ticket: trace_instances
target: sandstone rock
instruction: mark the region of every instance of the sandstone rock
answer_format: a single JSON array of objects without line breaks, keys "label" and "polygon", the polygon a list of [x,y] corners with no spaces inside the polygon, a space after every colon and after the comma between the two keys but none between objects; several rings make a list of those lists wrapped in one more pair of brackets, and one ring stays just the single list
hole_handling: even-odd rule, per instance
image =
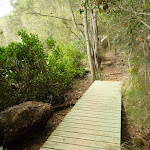
[{"label": "sandstone rock", "polygon": [[11,143],[17,140],[25,134],[32,130],[33,129],[37,128],[40,130],[41,127],[45,126],[49,118],[51,117],[53,110],[50,104],[40,102],[30,101],[29,101],[13,107],[11,107],[1,112],[0,113],[0,145],[6,146]]},{"label": "sandstone rock", "polygon": [[106,61],[102,63],[101,62],[101,66],[108,65],[108,66],[112,65],[112,61]]}]

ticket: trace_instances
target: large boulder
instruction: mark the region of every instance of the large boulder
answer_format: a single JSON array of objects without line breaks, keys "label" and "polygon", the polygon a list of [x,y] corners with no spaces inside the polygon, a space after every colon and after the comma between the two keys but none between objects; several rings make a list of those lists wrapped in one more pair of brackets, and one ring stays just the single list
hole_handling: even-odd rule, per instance
[{"label": "large boulder", "polygon": [[0,113],[0,145],[6,146],[17,140],[25,134],[32,130],[33,129],[38,128],[40,131],[40,128],[45,126],[47,122],[52,115],[53,110],[50,104],[40,102],[30,101],[29,101],[13,107],[11,107],[1,112]]}]

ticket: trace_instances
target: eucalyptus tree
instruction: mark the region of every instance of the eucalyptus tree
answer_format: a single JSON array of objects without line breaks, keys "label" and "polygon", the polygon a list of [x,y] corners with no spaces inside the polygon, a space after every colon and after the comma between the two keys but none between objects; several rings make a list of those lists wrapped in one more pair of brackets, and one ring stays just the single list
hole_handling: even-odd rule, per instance
[{"label": "eucalyptus tree", "polygon": [[89,61],[90,68],[91,70],[92,80],[94,81],[96,79],[100,79],[100,73],[101,75],[100,68],[100,58],[98,46],[98,35],[97,18],[96,6],[94,2],[95,1],[90,1],[86,0],[81,3],[80,2],[81,8],[80,7],[79,11],[82,16],[83,20],[83,28],[79,28],[77,24],[76,20],[72,7],[71,1],[69,0],[68,1],[68,2],[70,6],[71,16],[72,14],[72,20],[75,27],[80,33],[82,37],[86,42],[87,48],[87,53]]}]

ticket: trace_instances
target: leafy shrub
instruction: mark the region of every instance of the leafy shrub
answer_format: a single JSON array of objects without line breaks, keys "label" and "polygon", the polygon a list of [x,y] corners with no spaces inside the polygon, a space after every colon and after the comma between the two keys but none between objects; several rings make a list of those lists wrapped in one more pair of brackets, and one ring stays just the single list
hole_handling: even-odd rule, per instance
[{"label": "leafy shrub", "polygon": [[[50,50],[49,55],[48,53],[48,58],[47,63],[50,73],[50,77],[55,84],[59,90],[63,91],[63,90],[67,89],[67,87],[73,82],[71,82],[73,78],[78,76],[79,77],[84,75],[84,70],[83,66],[81,62],[81,60],[83,57],[83,55],[78,51],[80,50],[75,49],[72,43],[68,43],[70,44],[64,46],[59,44],[56,44],[55,48],[51,49]],[[64,92],[60,92],[58,93],[62,93]]]},{"label": "leafy shrub", "polygon": [[2,146],[0,146],[0,150],[7,150],[7,148],[3,149],[5,148]]},{"label": "leafy shrub", "polygon": [[[5,96],[2,92],[1,96],[2,96],[1,101],[5,101],[9,98],[6,105],[12,105],[17,104],[24,101],[31,100],[43,100],[47,99],[48,94],[46,94],[50,91],[46,87],[51,85],[47,82],[48,80],[48,75],[46,61],[42,43],[39,40],[37,35],[31,34],[28,35],[25,31],[20,31],[17,33],[21,36],[22,42],[16,43],[12,42],[6,47],[5,48],[1,48],[1,53],[3,53],[2,57],[0,59],[2,64],[3,62],[3,74],[2,78],[3,90],[5,94],[6,92],[6,88],[8,88],[7,93],[9,90],[9,96],[11,95],[11,97]],[[12,87],[12,83],[14,87],[13,89]]]},{"label": "leafy shrub", "polygon": [[135,122],[140,126],[142,130],[145,129],[149,129],[150,119],[149,115],[150,113],[149,101],[150,97],[150,81],[149,74],[148,70],[150,69],[149,66],[150,66],[149,59],[146,59],[150,57],[149,53],[147,53],[147,56],[144,56],[142,51],[141,49],[137,49],[136,51],[136,55],[134,54],[130,60],[130,63],[131,67],[129,71],[130,73],[130,78],[129,87],[131,88],[127,88],[126,93],[126,99],[125,99],[127,110],[130,120],[134,121]]},{"label": "leafy shrub", "polygon": [[64,46],[56,43],[52,36],[45,40],[48,47],[48,53],[46,53],[43,47],[43,43],[39,40],[37,35],[32,34],[28,34],[23,30],[17,33],[21,36],[22,42],[16,43],[12,42],[6,47],[0,47],[0,74],[1,85],[0,88],[0,100],[1,106],[0,110],[12,105],[18,104],[24,101],[33,100],[41,101],[46,102],[51,102],[56,103],[61,102],[63,95],[65,89],[70,85],[73,78],[77,76],[82,76],[84,73],[84,69],[81,62],[82,56],[78,50],[74,48],[72,43],[67,44],[69,45]]}]

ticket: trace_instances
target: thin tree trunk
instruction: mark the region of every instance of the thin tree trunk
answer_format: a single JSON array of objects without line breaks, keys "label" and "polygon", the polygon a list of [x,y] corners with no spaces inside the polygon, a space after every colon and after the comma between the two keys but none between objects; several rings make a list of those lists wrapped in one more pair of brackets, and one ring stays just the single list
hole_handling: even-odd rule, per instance
[{"label": "thin tree trunk", "polygon": [[93,10],[93,29],[94,43],[94,49],[95,57],[94,55],[95,59],[95,64],[98,72],[99,67],[98,56],[99,58],[98,45],[98,37],[97,24],[97,16],[95,12],[95,10]]},{"label": "thin tree trunk", "polygon": [[98,33],[97,20],[97,16],[95,11],[97,10],[93,9],[93,3],[91,3],[89,2],[90,17],[91,26],[92,34],[91,32],[93,42],[92,40],[93,45],[94,55],[94,56],[96,68],[98,71],[99,65],[98,58],[99,54],[98,47]]},{"label": "thin tree trunk", "polygon": [[96,79],[100,79],[101,78],[100,67],[99,68],[100,64],[99,52],[98,45],[98,33],[97,20],[97,16],[95,11],[97,10],[93,9],[93,4],[89,2],[90,18],[91,32],[92,30],[91,34],[92,40],[91,44],[92,42],[93,53],[94,65],[96,77]]},{"label": "thin tree trunk", "polygon": [[95,81],[96,77],[95,72],[93,60],[91,54],[91,48],[90,44],[89,35],[87,21],[87,8],[85,5],[84,9],[83,16],[84,30],[85,36],[87,47],[87,53],[90,67],[92,79],[92,81]]},{"label": "thin tree trunk", "polygon": [[90,17],[90,27],[91,31],[89,32],[91,41],[89,42],[91,42],[92,50],[93,52],[94,48],[94,41],[93,36],[94,38],[93,33],[94,33],[93,24],[93,10],[90,8],[92,8],[91,3],[89,3]]},{"label": "thin tree trunk", "polygon": [[80,28],[78,28],[75,18],[72,8],[70,0],[68,0],[69,5],[72,17],[72,21],[74,25],[74,26],[80,33],[83,39],[85,39],[85,36],[83,32]]},{"label": "thin tree trunk", "polygon": [[[87,18],[87,0],[85,0],[86,7],[85,5],[83,15],[84,32],[79,28],[78,28],[72,8],[70,0],[68,0],[68,2],[69,4],[72,17],[72,21],[74,25],[75,28],[80,32],[81,36],[85,39],[87,47],[87,53],[90,67],[92,79],[92,81],[95,81],[96,77],[96,71],[98,67],[95,66],[95,64],[98,66],[97,58],[98,54],[97,56],[98,48],[98,35],[93,35],[98,32],[97,31],[93,32],[94,27],[93,22],[96,21],[96,28],[97,26],[97,20],[94,20],[94,17],[92,13],[91,16],[92,14],[91,20],[92,18],[91,22],[92,26],[90,27],[92,27],[92,31],[91,38],[93,38],[92,42],[94,43],[91,43],[89,35],[88,27]],[[95,43],[96,40],[97,45]],[[97,40],[96,37],[96,36],[97,36]],[[96,46],[96,50],[95,48]]]}]

